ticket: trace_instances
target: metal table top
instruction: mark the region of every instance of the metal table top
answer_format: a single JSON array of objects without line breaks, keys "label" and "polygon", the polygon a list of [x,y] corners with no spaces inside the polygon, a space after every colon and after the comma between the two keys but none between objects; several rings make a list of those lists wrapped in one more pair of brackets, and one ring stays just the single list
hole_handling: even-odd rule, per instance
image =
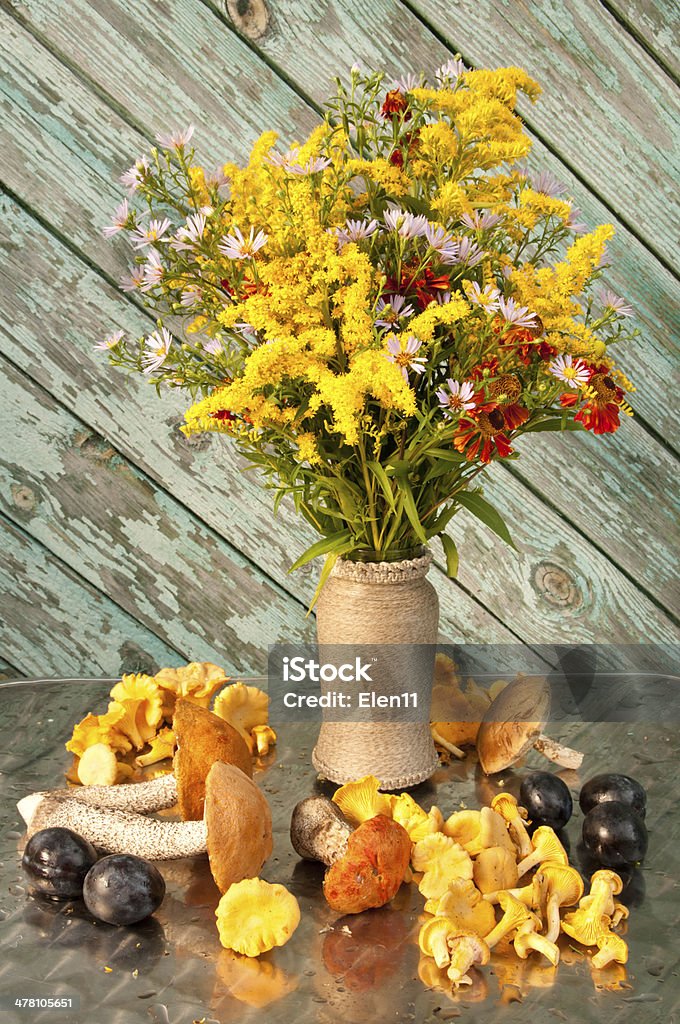
[{"label": "metal table top", "polygon": [[[289,816],[298,799],[313,792],[332,792],[332,787],[318,781],[309,756],[317,728],[310,723],[280,727],[278,745],[255,776],[271,803],[274,821],[274,853],[261,875],[286,885],[300,900],[302,923],[287,945],[251,961],[221,948],[213,916],[219,897],[205,858],[159,863],[167,883],[167,898],[153,919],[128,929],[93,922],[78,905],[45,902],[28,894],[19,863],[24,837],[15,802],[30,791],[60,786],[70,758],[64,748],[74,723],[90,710],[104,710],[110,680],[61,680],[0,684],[0,920],[3,934],[0,967],[0,1023],[97,1020],[105,1024],[280,1021],[291,1022],[435,1022],[464,1017],[474,1021],[606,1021],[610,1024],[643,1018],[647,1024],[680,1023],[680,988],[678,960],[680,829],[675,782],[680,740],[674,727],[620,723],[562,726],[554,735],[586,751],[582,773],[561,773],[573,790],[599,771],[622,771],[637,777],[648,790],[649,854],[627,892],[631,907],[626,938],[630,948],[629,964],[592,973],[582,949],[562,937],[562,961],[556,969],[495,952],[471,988],[456,995],[426,987],[418,976],[417,936],[424,902],[415,885],[404,885],[388,908],[339,919],[326,905],[321,892],[322,866],[299,861],[288,839]],[[475,808],[489,801],[501,784],[517,789],[522,768],[487,780],[471,758],[442,768],[412,793],[426,809],[435,802],[448,815],[462,804]],[[21,997],[80,997],[80,1009],[5,1009],[10,999]],[[582,820],[578,808],[566,830],[574,859]],[[532,754],[527,764],[538,768],[540,756]]]}]

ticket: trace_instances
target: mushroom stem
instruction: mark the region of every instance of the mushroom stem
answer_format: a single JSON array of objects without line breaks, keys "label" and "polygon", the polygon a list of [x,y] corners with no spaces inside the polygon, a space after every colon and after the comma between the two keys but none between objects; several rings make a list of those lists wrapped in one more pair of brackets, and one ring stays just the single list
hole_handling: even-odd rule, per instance
[{"label": "mushroom stem", "polygon": [[430,729],[433,740],[442,747],[459,759],[465,759],[466,753],[459,747],[444,738],[438,731],[432,723]]},{"label": "mushroom stem", "polygon": [[76,787],[44,791],[41,796],[72,800],[85,804],[98,807],[145,814],[173,807],[177,802],[177,787],[174,775],[170,773],[146,782],[125,784],[116,786],[98,786]]},{"label": "mushroom stem", "polygon": [[549,760],[550,760],[562,767],[577,770],[581,765],[583,760],[583,753],[563,745],[553,739],[542,734],[540,734],[534,742],[534,748]]},{"label": "mushroom stem", "polygon": [[53,794],[33,794],[19,802],[19,810],[26,821],[28,836],[46,827],[63,827],[71,829],[100,849],[112,853],[128,853],[150,860],[167,860],[203,854],[207,852],[207,829],[204,821],[171,822],[149,818],[137,813],[110,808],[103,808],[78,800]]}]

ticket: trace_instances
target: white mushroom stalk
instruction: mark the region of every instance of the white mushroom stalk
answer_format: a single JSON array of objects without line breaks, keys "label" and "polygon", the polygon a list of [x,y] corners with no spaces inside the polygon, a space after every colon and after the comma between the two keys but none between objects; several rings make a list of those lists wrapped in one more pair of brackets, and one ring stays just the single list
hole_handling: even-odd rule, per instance
[{"label": "white mushroom stalk", "polygon": [[[27,826],[28,837],[42,829],[52,827],[69,828],[101,850],[111,853],[128,853],[150,860],[168,860],[199,855],[207,853],[207,827],[204,821],[161,821],[133,811],[97,806],[73,797],[47,793],[36,793],[22,799],[17,806]],[[135,789],[140,787],[130,786],[125,788]]]},{"label": "white mushroom stalk", "polygon": [[177,786],[174,774],[168,773],[150,781],[113,786],[105,785],[98,785],[50,790],[24,798],[17,805],[24,818],[21,808],[24,800],[31,800],[34,796],[53,797],[75,800],[81,803],[99,807],[146,814],[173,807],[177,802]]}]

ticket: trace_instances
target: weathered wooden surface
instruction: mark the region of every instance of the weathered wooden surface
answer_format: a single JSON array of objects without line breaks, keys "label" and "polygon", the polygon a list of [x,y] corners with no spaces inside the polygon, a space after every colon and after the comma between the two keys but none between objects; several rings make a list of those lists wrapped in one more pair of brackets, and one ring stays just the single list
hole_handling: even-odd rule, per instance
[{"label": "weathered wooden surface", "polygon": [[179,663],[182,656],[178,650],[169,646],[121,609],[104,594],[89,586],[68,566],[30,538],[17,526],[0,515],[0,584],[3,596],[0,623],[0,641],[3,651],[11,652],[12,664],[24,675],[43,678],[88,674],[108,676],[124,671],[152,671],[158,665]]},{"label": "weathered wooden surface", "polygon": [[[424,20],[395,0],[302,5],[292,0],[222,5],[213,0],[169,4],[146,0],[0,0],[0,47],[10,72],[0,86],[0,107],[8,128],[1,179],[24,209],[5,199],[0,234],[9,257],[0,349],[20,370],[5,375],[3,411],[14,437],[0,477],[0,507],[20,527],[27,570],[46,553],[81,586],[83,603],[91,589],[182,657],[216,657],[222,647],[214,634],[224,615],[231,668],[260,668],[266,642],[303,636],[312,626],[303,616],[317,570],[287,576],[287,568],[311,537],[288,509],[275,521],[253,477],[241,475],[234,452],[214,437],[187,443],[177,431],[183,402],[176,394],[159,402],[143,382],[124,378],[91,352],[92,340],[116,326],[137,334],[148,328],[148,315],[110,286],[124,269],[124,248],[105,243],[98,232],[120,195],[115,179],[158,131],[193,120],[206,165],[244,156],[259,131],[272,126],[289,139],[309,130],[332,77],[357,60],[395,72],[438,65],[448,52],[425,21],[476,64],[524,63],[553,97],[526,115],[537,134],[532,163],[550,168],[570,187],[590,224],[610,219],[619,231],[610,249],[618,271],[607,280],[638,308],[643,335],[620,360],[640,385],[634,403],[641,416],[611,439],[549,437],[520,445],[525,455],[511,472],[495,468],[487,490],[511,521],[520,553],[508,552],[463,513],[454,522],[463,560],[459,586],[434,573],[442,605],[442,636],[452,640],[552,642],[669,640],[678,637],[671,620],[676,607],[674,486],[672,377],[680,316],[676,283],[669,269],[674,205],[667,202],[675,160],[662,132],[677,128],[678,98],[662,65],[674,52],[659,27],[667,16],[664,3],[645,4],[638,32],[656,35],[659,61],[624,28],[631,10],[616,16],[593,0],[572,5],[571,20],[558,28],[546,5],[461,2],[450,8],[437,0],[413,4]],[[31,671],[25,643],[8,634],[0,652],[17,670]],[[42,498],[29,511],[12,497],[30,479]],[[74,655],[84,673],[95,670],[83,641]],[[604,166],[605,147],[625,149],[624,157]],[[106,501],[77,500],[88,488]],[[574,109],[587,124],[578,137]],[[112,644],[106,671],[117,672]],[[640,132],[641,111],[649,109],[645,133]],[[115,453],[109,459],[93,457],[98,449]],[[612,26],[605,42],[596,34]]]}]

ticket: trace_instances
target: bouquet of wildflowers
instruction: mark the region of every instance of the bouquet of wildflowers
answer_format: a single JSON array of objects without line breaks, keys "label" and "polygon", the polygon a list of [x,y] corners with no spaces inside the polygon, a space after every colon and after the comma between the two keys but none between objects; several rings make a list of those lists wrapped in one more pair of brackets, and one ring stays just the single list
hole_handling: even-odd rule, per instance
[{"label": "bouquet of wildflowers", "polygon": [[136,341],[116,332],[98,346],[109,350],[113,363],[145,373],[156,385],[187,388],[194,402],[186,412],[185,432],[216,431],[227,434],[280,498],[290,493],[298,511],[322,536],[295,565],[325,553],[324,579],[338,556],[377,559],[396,558],[437,536],[442,540],[450,573],[455,574],[458,554],[445,528],[461,507],[471,511],[509,542],[508,527],[471,482],[490,462],[516,458],[515,438],[534,431],[587,429],[599,435],[617,430],[621,413],[632,413],[623,396],[634,388],[609,357],[609,345],[638,333],[624,327],[633,310],[609,291],[592,288],[606,264],[606,244],[614,229],[606,224],[587,234],[563,188],[549,173],[530,174],[522,162],[532,145],[514,108],[519,90],[534,100],[540,89],[520,68],[468,71],[457,58],[439,69],[431,84],[422,75],[386,85],[382,73],[364,74],[355,68],[329,104],[326,119],[305,142],[280,153],[275,132],[267,132],[256,142],[246,168],[228,164],[211,176],[195,162],[191,129],[167,136],[123,176],[137,208],[124,200],[104,234],[128,233],[136,259],[122,285],[174,320]]}]

